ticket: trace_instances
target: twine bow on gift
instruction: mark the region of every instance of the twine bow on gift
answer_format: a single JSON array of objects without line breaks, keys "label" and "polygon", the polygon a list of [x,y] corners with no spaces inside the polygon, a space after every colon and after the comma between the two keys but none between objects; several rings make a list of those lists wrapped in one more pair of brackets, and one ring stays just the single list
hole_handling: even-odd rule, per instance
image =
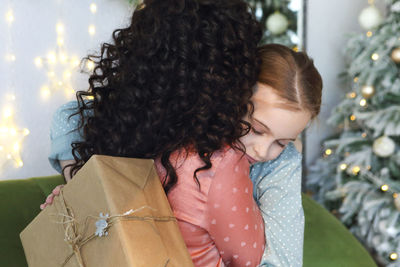
[{"label": "twine bow on gift", "polygon": [[[63,194],[63,190],[61,188],[59,196],[61,207],[61,212],[51,215],[62,216],[62,221],[57,223],[62,224],[64,228],[64,239],[70,246],[73,252],[66,258],[61,267],[64,267],[71,257],[75,255],[79,265],[79,267],[85,267],[80,251],[81,247],[91,240],[96,237],[103,237],[108,235],[107,230],[118,221],[127,220],[154,221],[168,222],[169,221],[176,221],[176,218],[172,216],[137,216],[131,215],[134,213],[145,208],[154,209],[148,206],[144,206],[135,210],[131,209],[123,214],[119,214],[110,216],[107,214],[100,213],[100,217],[89,215],[86,216],[84,224],[84,229],[82,233],[79,233],[78,228],[78,223],[71,207],[66,204]],[[87,230],[88,222],[89,218],[99,219],[96,222],[96,232],[89,235],[88,237],[84,238]],[[168,265],[169,259],[168,259],[164,266]]]}]

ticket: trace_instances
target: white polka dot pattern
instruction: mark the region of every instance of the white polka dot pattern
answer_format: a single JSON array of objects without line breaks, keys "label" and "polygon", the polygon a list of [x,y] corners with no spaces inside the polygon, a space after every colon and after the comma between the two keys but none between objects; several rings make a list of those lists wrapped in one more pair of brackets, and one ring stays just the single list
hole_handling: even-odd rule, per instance
[{"label": "white polka dot pattern", "polygon": [[304,226],[304,212],[301,199],[301,162],[302,156],[291,142],[279,156],[274,160],[261,163],[257,163],[251,166],[250,176],[254,185],[254,196],[260,208],[265,224],[266,245],[260,266],[293,267],[302,266],[303,256]]},{"label": "white polka dot pattern", "polygon": [[[76,131],[78,125],[79,119],[79,114],[73,116],[68,120],[69,116],[77,111],[77,101],[71,101],[64,104],[57,109],[53,115],[51,124],[50,129],[50,136],[51,146],[50,153],[48,159],[52,167],[60,173],[62,172],[59,160],[70,160],[74,159],[72,154],[72,150],[71,143],[82,140],[81,131]],[[84,111],[88,114],[92,114],[91,111]]]}]

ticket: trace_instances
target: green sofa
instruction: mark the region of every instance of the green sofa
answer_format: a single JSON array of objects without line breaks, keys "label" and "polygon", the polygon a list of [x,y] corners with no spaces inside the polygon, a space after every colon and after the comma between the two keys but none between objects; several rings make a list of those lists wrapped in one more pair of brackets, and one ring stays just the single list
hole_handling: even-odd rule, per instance
[{"label": "green sofa", "polygon": [[[19,180],[12,180],[0,181],[0,267],[18,267],[27,266],[23,249],[20,241],[19,234],[40,211],[40,205],[55,186],[65,182],[61,175],[55,176],[37,177]],[[303,267],[373,267],[377,266],[368,253],[352,234],[331,214],[308,196],[303,194],[303,204],[305,215],[304,257]]]}]

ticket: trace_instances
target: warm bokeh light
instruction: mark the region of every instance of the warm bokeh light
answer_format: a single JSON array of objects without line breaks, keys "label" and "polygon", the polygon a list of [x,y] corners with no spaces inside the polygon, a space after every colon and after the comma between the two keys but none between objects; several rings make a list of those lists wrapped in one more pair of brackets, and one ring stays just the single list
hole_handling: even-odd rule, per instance
[{"label": "warm bokeh light", "polygon": [[52,51],[48,53],[47,58],[49,63],[52,64],[58,63],[57,62],[57,57],[55,53],[55,52]]},{"label": "warm bokeh light", "polygon": [[343,163],[340,165],[340,169],[342,170],[346,170],[347,168],[347,164]]},{"label": "warm bokeh light", "polygon": [[61,52],[60,54],[59,52],[59,59],[62,64],[65,64],[67,62],[68,58],[66,54]]},{"label": "warm bokeh light", "polygon": [[87,69],[91,71],[92,70],[94,69],[94,62],[90,60],[88,60],[86,64]]},{"label": "warm bokeh light", "polygon": [[3,111],[3,117],[6,119],[8,119],[12,117],[13,113],[13,111],[11,107],[5,107]]},{"label": "warm bokeh light", "polygon": [[95,3],[91,3],[90,6],[90,10],[93,14],[97,12],[97,5]]},{"label": "warm bokeh light", "polygon": [[10,9],[6,14],[6,21],[11,24],[15,19],[14,16],[13,11]]},{"label": "warm bokeh light", "polygon": [[5,60],[9,62],[13,62],[16,61],[16,57],[15,55],[11,53],[7,53],[5,56]]},{"label": "warm bokeh light", "polygon": [[40,91],[42,98],[46,99],[51,95],[51,91],[50,90],[47,86],[43,86],[40,90]]},{"label": "warm bokeh light", "polygon": [[357,94],[355,92],[351,92],[346,95],[350,98],[355,98]]},{"label": "warm bokeh light", "polygon": [[371,55],[371,59],[375,61],[379,59],[379,55],[380,54],[374,53]]},{"label": "warm bokeh light", "polygon": [[64,30],[64,25],[61,23],[57,23],[56,28],[56,32],[59,34],[63,34],[65,29]]},{"label": "warm bokeh light", "polygon": [[64,39],[62,37],[58,37],[57,39],[57,43],[59,46],[63,46],[64,44]]},{"label": "warm bokeh light", "polygon": [[396,253],[391,253],[390,255],[390,259],[393,260],[397,260],[398,258],[398,254]]},{"label": "warm bokeh light", "polygon": [[43,61],[40,57],[36,57],[34,61],[36,66],[38,67],[42,67],[43,65]]},{"label": "warm bokeh light", "polygon": [[385,184],[381,186],[381,190],[385,192],[386,191],[390,188],[389,187],[387,184]]},{"label": "warm bokeh light", "polygon": [[88,31],[90,35],[94,35],[96,31],[95,26],[94,25],[90,25],[88,29]]},{"label": "warm bokeh light", "polygon": [[358,166],[354,166],[352,169],[353,174],[356,175],[360,172],[360,167]]}]

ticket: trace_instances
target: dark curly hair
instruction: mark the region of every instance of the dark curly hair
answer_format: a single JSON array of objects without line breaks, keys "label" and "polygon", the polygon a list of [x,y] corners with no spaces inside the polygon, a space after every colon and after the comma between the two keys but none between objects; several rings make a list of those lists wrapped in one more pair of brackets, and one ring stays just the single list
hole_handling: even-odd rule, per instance
[{"label": "dark curly hair", "polygon": [[241,0],[147,0],[133,12],[129,27],[115,30],[112,35],[115,44],[104,43],[101,47],[101,55],[89,55],[83,59],[95,62],[95,67],[89,78],[90,88],[86,91],[78,91],[76,95],[78,102],[78,111],[72,115],[80,114],[81,119],[77,129],[83,128],[83,142],[72,142],[72,152],[76,162],[64,167],[72,166],[70,173],[72,177],[93,154],[138,158],[159,158],[168,175],[162,179],[166,193],[177,183],[177,177],[174,167],[169,160],[171,153],[181,148],[193,148],[205,164],[194,172],[194,178],[199,185],[196,173],[212,167],[210,159],[213,153],[227,145],[237,148],[244,152],[244,146],[237,143],[238,139],[249,131],[250,125],[241,119],[254,109],[251,102],[252,88],[256,81],[260,62],[256,57],[257,46],[261,38],[261,27],[251,13],[247,4]]}]

